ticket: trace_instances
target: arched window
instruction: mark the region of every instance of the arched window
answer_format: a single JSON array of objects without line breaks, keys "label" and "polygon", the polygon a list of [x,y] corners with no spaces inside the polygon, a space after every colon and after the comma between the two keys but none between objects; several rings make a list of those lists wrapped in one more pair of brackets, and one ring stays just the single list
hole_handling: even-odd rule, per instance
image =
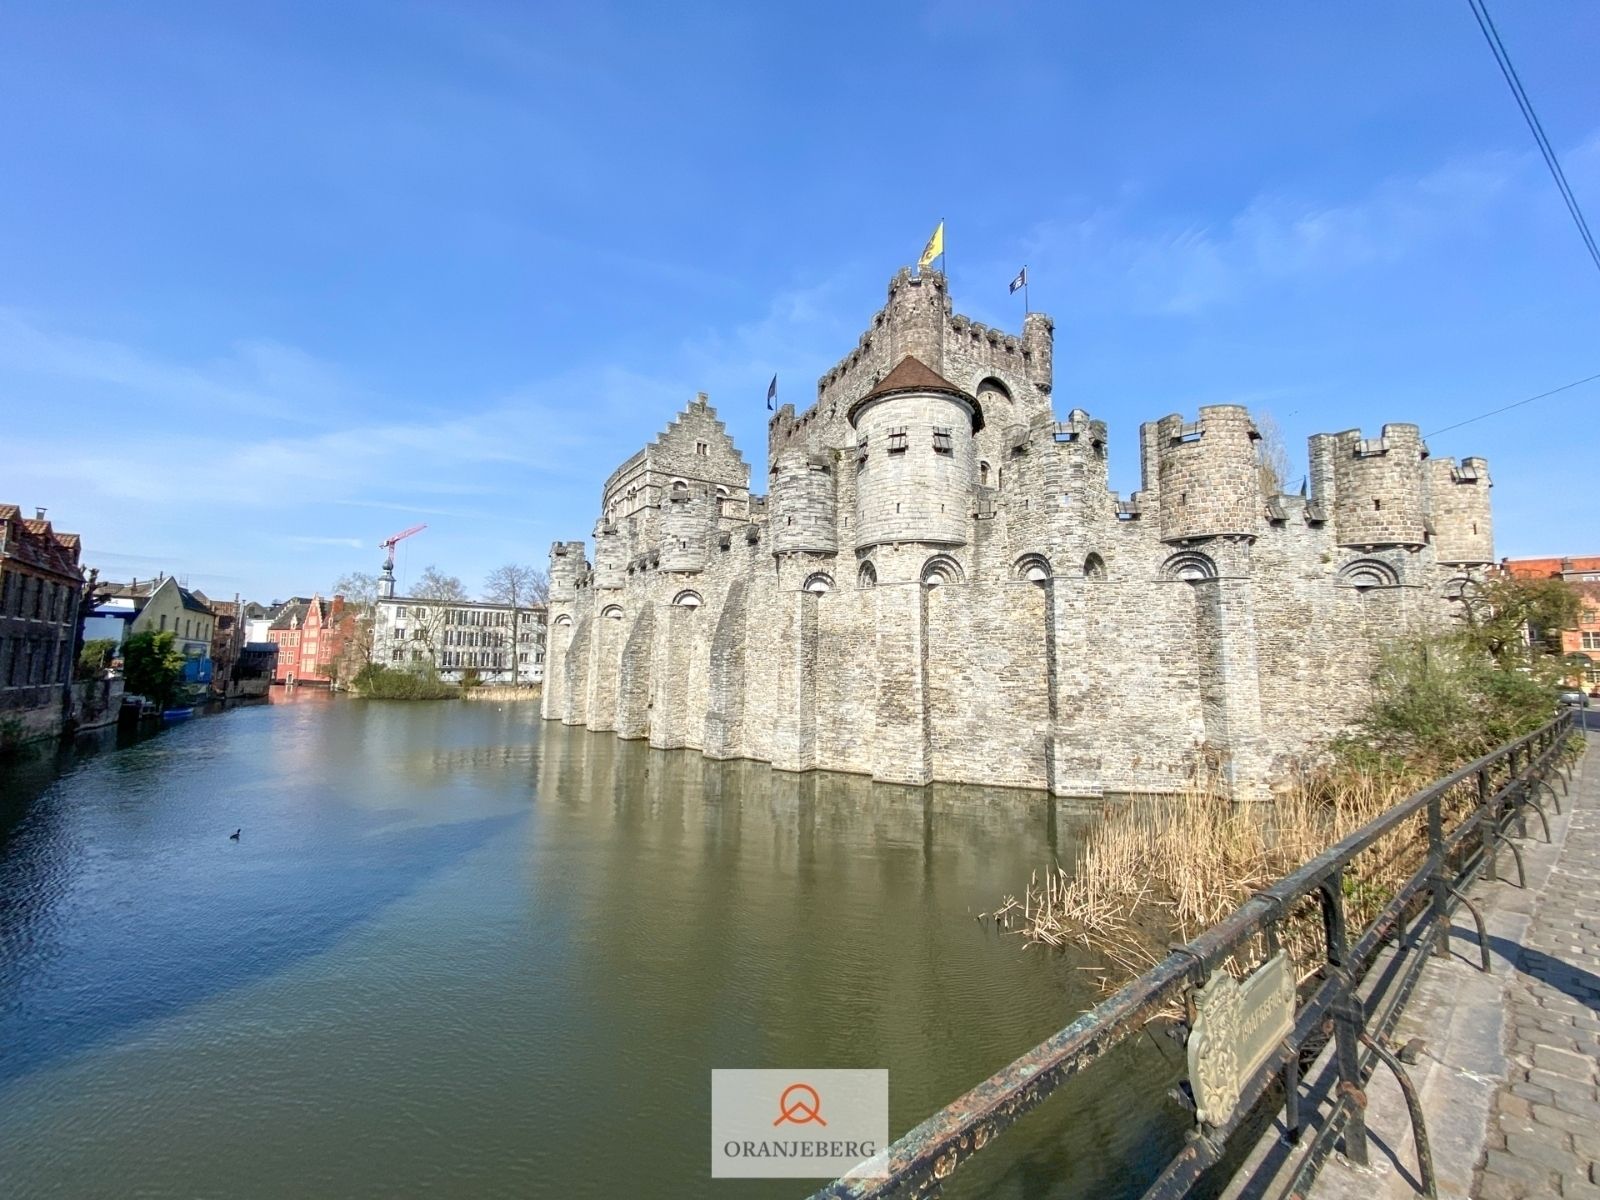
[{"label": "arched window", "polygon": [[870,561],[865,561],[860,564],[858,571],[858,587],[863,589],[876,586],[877,581],[877,574],[874,564]]},{"label": "arched window", "polygon": [[834,583],[832,576],[824,572],[818,572],[811,574],[805,581],[801,590],[818,595],[822,595],[832,590]]},{"label": "arched window", "polygon": [[1377,559],[1357,559],[1345,565],[1339,572],[1338,581],[1340,585],[1362,591],[1377,588],[1398,586],[1400,581],[1397,570],[1388,563]]},{"label": "arched window", "polygon": [[958,562],[949,556],[941,554],[932,557],[924,565],[921,575],[921,581],[927,588],[962,582],[964,575]]},{"label": "arched window", "polygon": [[613,604],[606,607],[602,610],[601,616],[604,619],[621,621],[624,615],[622,608],[618,605]]},{"label": "arched window", "polygon": [[702,605],[703,599],[698,592],[691,590],[686,590],[677,594],[672,601],[674,606],[689,608],[697,608]]},{"label": "arched window", "polygon": [[670,495],[671,500],[687,500],[689,496],[689,487],[687,481],[682,479],[674,479],[671,484]]},{"label": "arched window", "polygon": [[563,614],[556,618],[554,624],[558,627],[570,627],[573,623],[571,615]]},{"label": "arched window", "polygon": [[1104,580],[1107,576],[1106,565],[1101,556],[1096,553],[1090,553],[1083,562],[1083,575],[1087,578]]},{"label": "arched window", "polygon": [[980,461],[979,466],[979,478],[980,486],[989,486],[990,478],[990,464],[986,461]]},{"label": "arched window", "polygon": [[990,398],[1002,400],[1009,404],[1013,398],[1007,386],[997,378],[987,377],[980,382],[976,390],[976,395],[981,403]]},{"label": "arched window", "polygon": [[1218,575],[1214,562],[1205,554],[1195,551],[1182,551],[1168,558],[1162,568],[1161,577],[1166,580],[1197,582],[1216,579]]},{"label": "arched window", "polygon": [[1048,559],[1040,554],[1032,553],[1025,555],[1018,559],[1013,568],[1018,579],[1041,584],[1048,581],[1053,575]]}]

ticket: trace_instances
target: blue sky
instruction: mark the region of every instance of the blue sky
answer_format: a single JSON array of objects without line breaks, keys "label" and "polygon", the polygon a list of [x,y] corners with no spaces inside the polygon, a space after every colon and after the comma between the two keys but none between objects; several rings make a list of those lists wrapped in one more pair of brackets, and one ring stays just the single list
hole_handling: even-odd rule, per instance
[{"label": "blue sky", "polygon": [[[1056,402],[1109,420],[1114,486],[1137,487],[1137,423],[1219,401],[1268,409],[1286,432],[1298,477],[1307,433],[1415,420],[1426,432],[1600,370],[1600,284],[1465,3],[1045,5],[938,1],[919,4],[692,5],[536,4],[7,5],[0,22],[0,500],[47,507],[109,577],[175,572],[215,596],[305,593],[380,562],[379,539],[417,521],[431,528],[402,546],[403,575],[433,563],[475,588],[502,561],[545,562],[551,540],[589,534],[603,477],[703,389],[764,481],[765,383],[777,371],[783,398],[803,407],[943,215],[957,309],[1013,329],[1022,316],[1005,283],[1027,262],[1034,306],[1057,318]],[[1600,382],[1430,440],[1434,454],[1490,456],[1500,554],[1600,551],[1590,499],[1600,435]],[[1498,25],[1581,201],[1600,219],[1600,5],[1496,2]]]}]

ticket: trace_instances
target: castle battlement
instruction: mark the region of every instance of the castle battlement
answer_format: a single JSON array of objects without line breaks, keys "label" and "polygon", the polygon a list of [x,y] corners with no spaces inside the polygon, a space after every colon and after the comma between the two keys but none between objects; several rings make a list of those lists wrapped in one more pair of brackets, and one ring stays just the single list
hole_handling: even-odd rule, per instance
[{"label": "castle battlement", "polygon": [[590,568],[580,541],[554,544],[546,717],[721,757],[751,757],[787,770],[838,769],[914,785],[935,780],[1008,784],[1068,794],[1169,790],[1216,777],[1239,796],[1263,795],[1267,779],[1358,707],[1382,642],[1451,617],[1451,583],[1493,564],[1489,466],[1483,458],[1431,459],[1415,424],[1389,423],[1372,439],[1355,429],[1311,437],[1308,492],[1292,497],[1263,484],[1259,432],[1247,408],[1220,403],[1140,425],[1141,488],[1124,498],[1107,485],[1108,426],[1080,407],[1058,417],[1051,404],[1053,323],[1031,312],[1018,336],[954,314],[943,275],[900,270],[855,348],[820,378],[817,402],[802,413],[785,403],[768,423],[767,496],[751,495],[748,466],[702,393],[606,480]]}]

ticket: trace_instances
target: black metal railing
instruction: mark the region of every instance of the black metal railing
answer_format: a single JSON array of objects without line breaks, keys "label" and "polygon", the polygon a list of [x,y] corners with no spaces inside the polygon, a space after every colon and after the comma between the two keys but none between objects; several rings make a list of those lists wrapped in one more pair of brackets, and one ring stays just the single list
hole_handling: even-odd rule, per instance
[{"label": "black metal railing", "polygon": [[[1246,1082],[1224,1123],[1213,1125],[1197,1119],[1182,1148],[1147,1187],[1145,1199],[1183,1196],[1222,1156],[1241,1127],[1258,1128],[1263,1100],[1282,1082],[1276,1110],[1289,1140],[1302,1141],[1302,1058],[1331,1041],[1335,1087],[1293,1171],[1288,1191],[1302,1195],[1339,1139],[1345,1156],[1363,1166],[1367,1160],[1365,1084],[1380,1061],[1396,1074],[1412,1116],[1424,1193],[1434,1193],[1431,1158],[1420,1108],[1401,1061],[1387,1043],[1428,957],[1450,955],[1451,915],[1459,905],[1468,908],[1476,924],[1482,970],[1491,969],[1483,916],[1463,893],[1472,878],[1496,879],[1500,851],[1510,850],[1524,884],[1522,855],[1511,836],[1524,836],[1530,812],[1549,833],[1542,792],[1560,809],[1552,778],[1568,790],[1561,753],[1575,722],[1568,712],[1410,796],[1286,876],[1052,1037],[911,1130],[887,1148],[887,1176],[840,1179],[817,1192],[812,1200],[859,1200],[906,1196],[934,1196],[956,1169],[1113,1047],[1178,1006],[1192,1014],[1194,994],[1232,956],[1246,957],[1256,945],[1276,952],[1283,924],[1303,901],[1320,906],[1324,960],[1296,998],[1292,1030]],[[1346,925],[1346,873],[1353,861],[1414,817],[1426,819],[1428,849],[1421,866],[1391,894],[1373,919],[1353,935]],[[1380,987],[1360,990],[1383,948],[1391,947]]]}]

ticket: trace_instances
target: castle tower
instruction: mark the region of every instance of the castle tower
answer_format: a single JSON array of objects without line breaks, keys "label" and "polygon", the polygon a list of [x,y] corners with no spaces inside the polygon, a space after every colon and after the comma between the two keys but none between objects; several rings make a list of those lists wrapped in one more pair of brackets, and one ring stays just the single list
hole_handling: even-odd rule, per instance
[{"label": "castle tower", "polygon": [[1031,381],[1048,394],[1053,384],[1053,354],[1054,324],[1050,316],[1037,312],[1030,312],[1025,316],[1022,339],[1025,351],[1027,373]]},{"label": "castle tower", "polygon": [[709,501],[704,494],[694,494],[687,488],[674,487],[669,495],[666,514],[663,521],[660,566],[663,571],[698,572],[705,570],[710,516],[708,509]]},{"label": "castle tower", "polygon": [[1364,438],[1359,430],[1314,435],[1311,440],[1311,480],[1314,500],[1333,516],[1337,541],[1340,546],[1422,546],[1426,540],[1424,508],[1424,462],[1426,452],[1418,426],[1411,424],[1386,424],[1379,438]]},{"label": "castle tower", "polygon": [[969,542],[977,473],[976,433],[984,427],[979,403],[914,357],[906,356],[884,379],[851,405],[847,417],[856,434],[856,548],[861,551],[881,544],[909,542],[951,546]]},{"label": "castle tower", "polygon": [[1436,558],[1442,564],[1469,566],[1493,564],[1494,558],[1490,496],[1491,483],[1486,459],[1468,456],[1458,463],[1450,458],[1428,460],[1428,501],[1433,527]]},{"label": "castle tower", "polygon": [[953,309],[943,273],[931,271],[914,276],[908,268],[902,268],[890,282],[885,312],[889,329],[889,363],[898,363],[908,355],[936,367],[943,362],[945,331]]},{"label": "castle tower", "polygon": [[550,556],[549,583],[549,600],[552,605],[570,603],[575,600],[579,582],[588,569],[582,541],[557,542],[552,545]]},{"label": "castle tower", "polygon": [[626,546],[624,538],[616,525],[602,518],[596,525],[594,532],[595,549],[594,586],[600,589],[620,589],[626,585]]},{"label": "castle tower", "polygon": [[1086,496],[1103,494],[1108,487],[1108,430],[1105,422],[1093,418],[1083,409],[1072,409],[1065,421],[1056,424],[1054,434],[1059,453],[1067,468],[1067,482],[1071,489]]},{"label": "castle tower", "polygon": [[1245,407],[1233,405],[1201,406],[1197,422],[1187,423],[1176,413],[1141,427],[1146,500],[1154,498],[1159,506],[1161,539],[1171,542],[1223,535],[1255,535],[1262,519],[1257,448],[1258,434]]},{"label": "castle tower", "polygon": [[797,447],[780,453],[771,471],[769,510],[773,552],[777,554],[804,552],[833,554],[838,550],[836,494],[832,455],[825,452],[809,455]]}]

